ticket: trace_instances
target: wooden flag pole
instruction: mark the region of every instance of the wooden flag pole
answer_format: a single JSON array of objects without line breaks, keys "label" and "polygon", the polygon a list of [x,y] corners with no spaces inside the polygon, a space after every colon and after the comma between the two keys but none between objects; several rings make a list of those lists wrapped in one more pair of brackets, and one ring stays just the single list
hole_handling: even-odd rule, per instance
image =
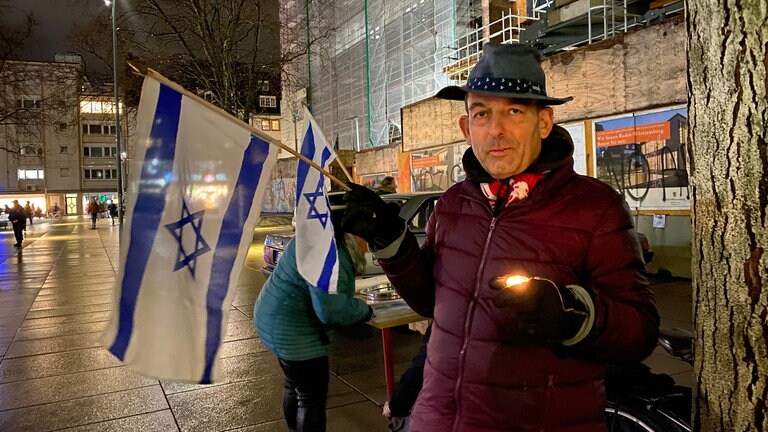
[{"label": "wooden flag pole", "polygon": [[229,113],[198,96],[188,91],[181,86],[168,79],[153,69],[147,68],[145,73],[129,62],[130,67],[134,69],[137,74],[150,77],[197,102],[218,113],[225,118],[241,127],[244,126],[254,135],[261,139],[286,151],[300,159],[320,172],[344,190],[352,190],[349,186],[305,156],[278,141],[249,124],[237,119]]}]

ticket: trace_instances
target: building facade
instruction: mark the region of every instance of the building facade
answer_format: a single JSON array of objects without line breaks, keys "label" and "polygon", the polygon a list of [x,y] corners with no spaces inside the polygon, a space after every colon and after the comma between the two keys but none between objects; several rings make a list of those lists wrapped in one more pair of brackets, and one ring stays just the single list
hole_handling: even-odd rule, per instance
[{"label": "building facade", "polygon": [[[0,72],[0,85],[3,95],[0,101],[0,207],[17,199],[23,204],[27,201],[46,212],[57,206],[66,215],[82,214],[89,199],[94,196],[103,202],[117,199],[117,166],[116,127],[114,111],[114,97],[110,95],[112,88],[96,91],[87,89],[87,83],[83,81],[81,64],[78,56],[57,56],[56,62],[5,61]],[[124,159],[129,156],[136,113],[123,111],[121,113],[121,133]]]},{"label": "building facade", "polygon": [[15,198],[23,204],[28,201],[44,210],[55,204],[62,206],[65,200],[56,198],[80,190],[79,126],[78,122],[79,104],[79,91],[81,84],[81,67],[78,63],[5,61],[0,72],[0,85],[3,97],[0,101],[0,205],[9,204]]}]

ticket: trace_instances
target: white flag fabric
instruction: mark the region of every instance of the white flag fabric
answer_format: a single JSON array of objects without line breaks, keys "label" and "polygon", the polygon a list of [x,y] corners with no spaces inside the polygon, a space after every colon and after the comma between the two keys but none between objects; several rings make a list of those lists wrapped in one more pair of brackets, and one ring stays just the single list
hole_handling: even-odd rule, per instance
[{"label": "white flag fabric", "polygon": [[246,125],[148,76],[144,81],[137,120],[136,161],[129,172],[126,217],[120,253],[121,258],[113,315],[102,337],[102,343],[126,365],[146,375],[162,379],[200,383],[220,382],[224,376],[217,354],[226,331],[233,296],[258,218],[264,193],[277,157],[277,147],[254,135]]},{"label": "white flag fabric", "polygon": [[[326,177],[308,164],[299,159],[297,169],[296,220],[296,257],[298,271],[306,281],[328,293],[333,294],[337,293],[338,267],[338,257],[326,186]],[[335,154],[311,115],[305,108],[305,130],[300,153],[323,168],[327,168],[335,158]]]}]

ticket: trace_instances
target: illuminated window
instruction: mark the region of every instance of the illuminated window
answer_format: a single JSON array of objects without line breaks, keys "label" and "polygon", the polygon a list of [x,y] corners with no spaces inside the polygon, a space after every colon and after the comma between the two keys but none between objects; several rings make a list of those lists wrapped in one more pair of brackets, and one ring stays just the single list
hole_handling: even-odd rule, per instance
[{"label": "illuminated window", "polygon": [[274,131],[279,131],[280,129],[280,124],[279,120],[272,120],[271,123],[271,129]]},{"label": "illuminated window", "polygon": [[270,121],[268,120],[261,120],[261,129],[264,131],[269,131],[270,129]]},{"label": "illuminated window", "polygon": [[41,169],[18,169],[18,180],[43,179],[44,177],[44,171]]},{"label": "illuminated window", "polygon": [[[103,101],[85,100],[81,100],[80,105],[80,111],[83,113],[108,114],[114,114],[114,101]],[[123,110],[123,105],[124,104],[120,103],[119,107],[122,112]]]},{"label": "illuminated window", "polygon": [[259,86],[260,90],[264,92],[268,92],[269,90],[270,85],[269,81],[263,80],[259,82]]},{"label": "illuminated window", "polygon": [[262,107],[271,108],[275,108],[277,105],[276,96],[259,96],[259,106]]}]

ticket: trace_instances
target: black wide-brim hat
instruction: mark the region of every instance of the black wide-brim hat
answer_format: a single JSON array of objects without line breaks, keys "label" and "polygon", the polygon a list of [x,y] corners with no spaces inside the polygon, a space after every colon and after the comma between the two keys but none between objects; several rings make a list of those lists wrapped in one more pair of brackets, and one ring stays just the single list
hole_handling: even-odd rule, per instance
[{"label": "black wide-brim hat", "polygon": [[465,86],[449,86],[440,90],[434,97],[451,100],[464,100],[468,92],[484,95],[536,100],[542,102],[546,105],[558,105],[571,101],[574,97],[557,98],[548,96],[546,90],[546,78],[541,65],[542,57],[538,50],[530,46],[518,44],[498,44],[486,43],[483,47],[483,55],[471,71],[469,75]]}]

